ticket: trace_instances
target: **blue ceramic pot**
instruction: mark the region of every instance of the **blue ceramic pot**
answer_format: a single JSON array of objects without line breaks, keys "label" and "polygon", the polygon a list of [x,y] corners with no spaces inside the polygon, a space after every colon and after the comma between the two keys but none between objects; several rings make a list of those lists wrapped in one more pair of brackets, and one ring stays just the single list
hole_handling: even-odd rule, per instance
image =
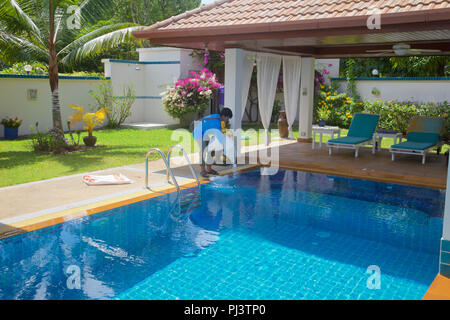
[{"label": "blue ceramic pot", "polygon": [[319,120],[318,124],[320,127],[324,127],[326,124],[326,120]]},{"label": "blue ceramic pot", "polygon": [[12,128],[4,127],[4,135],[5,139],[12,140],[16,139],[18,136],[18,128]]}]

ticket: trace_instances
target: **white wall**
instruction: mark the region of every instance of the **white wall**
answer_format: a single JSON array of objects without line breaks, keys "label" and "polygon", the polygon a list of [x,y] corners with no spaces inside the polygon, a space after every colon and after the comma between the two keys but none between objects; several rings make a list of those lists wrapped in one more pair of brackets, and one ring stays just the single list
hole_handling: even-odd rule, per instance
[{"label": "white wall", "polygon": [[[437,102],[450,101],[450,80],[364,80],[358,81],[357,79],[356,84],[357,90],[363,99],[372,100],[390,100],[407,101],[430,102]],[[373,88],[377,88],[381,93],[379,97],[375,97],[372,93]],[[339,81],[340,85],[342,91],[346,92],[346,81]]]},{"label": "white wall", "polygon": [[165,112],[161,99],[161,93],[165,91],[168,85],[172,85],[176,80],[188,77],[191,70],[199,70],[198,62],[190,56],[192,51],[183,49],[173,48],[145,48],[136,50],[139,52],[139,61],[122,61],[105,59],[105,76],[111,77],[114,93],[119,96],[123,95],[123,89],[125,85],[132,83],[136,92],[136,101],[132,108],[132,114],[126,121],[126,123],[140,123],[144,122],[166,124],[177,124],[180,122],[172,118]]},{"label": "white wall", "polygon": [[[39,121],[39,128],[44,131],[45,127],[52,128],[51,99],[50,88],[48,79],[25,78],[4,78],[0,77],[0,115],[0,119],[7,117],[17,117],[23,120],[22,126],[19,129],[19,135],[24,135],[34,133],[30,131],[30,126]],[[74,112],[66,107],[71,104],[77,104],[85,107],[94,106],[94,101],[88,93],[90,89],[95,89],[94,85],[101,80],[73,80],[59,79],[59,91],[63,124],[66,131],[67,129],[66,119]],[[37,89],[37,100],[27,100],[27,89]],[[0,137],[4,137],[3,126],[0,126]],[[81,128],[83,124],[78,124],[77,128]]]}]

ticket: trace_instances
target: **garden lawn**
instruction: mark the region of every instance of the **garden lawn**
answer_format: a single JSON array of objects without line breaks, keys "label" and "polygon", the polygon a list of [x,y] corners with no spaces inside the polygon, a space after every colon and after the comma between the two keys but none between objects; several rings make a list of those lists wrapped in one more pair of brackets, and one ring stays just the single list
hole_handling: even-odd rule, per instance
[{"label": "garden lawn", "polygon": [[[130,129],[118,129],[116,130],[98,130],[94,132],[100,146],[84,151],[58,155],[53,155],[42,153],[37,153],[33,151],[30,138],[21,138],[14,141],[0,140],[0,187],[58,177],[145,162],[146,152],[151,148],[160,148],[165,154],[171,145],[181,143],[181,137],[173,134],[177,132],[173,129],[142,130]],[[258,137],[264,137],[261,125],[244,126],[243,135],[250,137],[248,141],[243,142],[244,145],[260,144]],[[198,148],[192,138],[192,134],[188,133],[186,138],[190,139],[191,145],[183,143],[187,153],[198,152]],[[383,139],[382,148],[388,148],[392,143],[392,139]],[[156,160],[161,156],[154,152],[149,159]],[[275,140],[279,136],[277,131],[272,131],[272,136]],[[298,137],[298,128],[294,127],[294,135]],[[347,130],[342,129],[342,136],[347,135]],[[327,141],[331,137],[324,135],[323,141]],[[447,145],[443,148],[443,152],[449,149]],[[270,129],[277,129],[276,124]],[[87,133],[82,133],[83,137]]]},{"label": "garden lawn", "polygon": [[[168,129],[149,130],[120,129],[116,130],[100,130],[94,131],[99,146],[88,150],[65,154],[47,154],[34,152],[32,148],[31,139],[20,139],[13,141],[0,140],[0,187],[34,181],[110,168],[144,162],[147,151],[154,147],[159,148],[166,153],[171,145],[179,143],[176,141],[171,141],[171,137],[174,130]],[[154,160],[159,158],[158,153],[153,153],[149,159]],[[192,150],[185,149],[189,154]],[[81,136],[87,136],[84,131]],[[66,137],[71,140],[66,133]]]}]

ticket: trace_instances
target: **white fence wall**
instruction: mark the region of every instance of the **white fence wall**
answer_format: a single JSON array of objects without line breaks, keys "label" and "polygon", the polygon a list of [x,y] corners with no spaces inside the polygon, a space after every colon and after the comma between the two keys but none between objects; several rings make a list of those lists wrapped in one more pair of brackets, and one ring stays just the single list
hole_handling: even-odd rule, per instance
[{"label": "white fence wall", "polygon": [[[23,121],[22,125],[19,129],[19,135],[26,135],[34,132],[30,132],[30,126],[38,122],[40,130],[44,131],[45,127],[52,128],[51,97],[49,82],[48,78],[38,77],[18,76],[0,75],[0,119],[7,117],[17,117]],[[74,112],[66,106],[73,104],[83,105],[86,109],[94,105],[94,101],[88,93],[90,89],[95,89],[94,85],[101,80],[97,78],[80,78],[66,79],[65,77],[59,80],[59,91],[61,106],[62,119],[65,130],[67,130],[67,118]],[[27,89],[33,89],[37,90],[37,100],[27,100]],[[4,137],[3,126],[0,126],[0,137]],[[78,128],[82,128],[82,124],[78,124]]]},{"label": "white fence wall", "polygon": [[161,99],[161,93],[165,91],[168,85],[172,85],[176,80],[188,77],[190,70],[199,70],[198,62],[190,56],[191,50],[172,48],[148,48],[144,49],[138,49],[139,55],[139,61],[109,60],[111,59],[102,60],[105,64],[105,75],[111,77],[115,95],[123,95],[123,88],[129,84],[133,84],[136,94],[136,101],[132,108],[132,115],[126,121],[126,123],[141,123],[146,122],[164,124],[178,124],[179,121],[170,117],[164,109]]},{"label": "white fence wall", "polygon": [[[356,79],[356,88],[363,99],[368,100],[391,100],[406,101],[429,102],[442,102],[446,101],[450,102],[450,77],[442,77],[440,78],[388,78],[382,79],[364,78]],[[346,92],[346,80],[342,78],[339,82],[342,91]],[[372,93],[373,88],[377,88],[380,92],[380,96],[376,97]]]}]

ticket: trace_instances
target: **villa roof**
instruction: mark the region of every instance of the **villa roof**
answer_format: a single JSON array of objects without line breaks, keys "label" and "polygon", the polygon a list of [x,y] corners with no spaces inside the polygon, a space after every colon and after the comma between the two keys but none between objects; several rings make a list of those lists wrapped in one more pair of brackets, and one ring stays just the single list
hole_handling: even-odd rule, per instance
[{"label": "villa roof", "polygon": [[[200,7],[160,22],[134,33],[136,37],[149,39],[155,44],[169,45],[190,48],[202,48],[206,42],[211,49],[223,50],[228,47],[240,47],[260,51],[285,51],[286,42],[280,39],[302,39],[302,41],[289,41],[289,46],[298,48],[289,52],[296,54],[320,55],[320,46],[339,46],[371,43],[382,45],[401,42],[417,43],[420,48],[420,43],[429,42],[440,43],[444,40],[444,53],[450,50],[450,0],[219,0],[212,4]],[[374,14],[381,14],[381,29],[367,29],[367,18]],[[254,41],[270,40],[260,43]],[[353,39],[350,35],[356,35]]]}]

